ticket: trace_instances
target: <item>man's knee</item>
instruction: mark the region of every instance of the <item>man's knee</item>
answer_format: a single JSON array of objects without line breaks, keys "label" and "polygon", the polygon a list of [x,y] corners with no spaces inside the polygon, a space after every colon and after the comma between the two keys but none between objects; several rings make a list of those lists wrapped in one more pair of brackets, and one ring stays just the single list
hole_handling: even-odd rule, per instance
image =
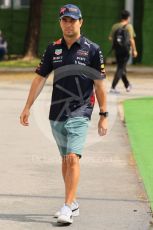
[{"label": "man's knee", "polygon": [[66,165],[67,163],[67,166],[73,166],[79,163],[79,156],[77,154],[73,153],[69,153],[63,157],[63,161]]}]

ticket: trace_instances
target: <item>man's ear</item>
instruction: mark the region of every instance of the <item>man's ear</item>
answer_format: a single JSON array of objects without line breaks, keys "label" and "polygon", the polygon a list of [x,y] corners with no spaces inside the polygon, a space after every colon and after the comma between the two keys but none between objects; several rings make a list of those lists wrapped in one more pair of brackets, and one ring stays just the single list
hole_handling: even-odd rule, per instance
[{"label": "man's ear", "polygon": [[80,23],[80,27],[81,27],[83,23],[83,19],[79,19]]}]

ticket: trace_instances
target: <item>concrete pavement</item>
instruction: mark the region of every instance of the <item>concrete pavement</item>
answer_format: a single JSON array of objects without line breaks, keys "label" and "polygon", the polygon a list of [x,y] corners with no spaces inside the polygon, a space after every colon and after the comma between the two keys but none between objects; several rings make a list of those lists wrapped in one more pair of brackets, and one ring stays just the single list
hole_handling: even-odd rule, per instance
[{"label": "concrete pavement", "polygon": [[[62,205],[64,200],[63,184],[60,169],[60,159],[56,145],[50,133],[50,129],[48,119],[48,111],[50,102],[51,88],[50,81],[45,87],[42,93],[33,107],[29,127],[22,127],[19,123],[19,116],[25,102],[29,86],[29,82],[19,83],[20,82],[1,81],[0,84],[0,147],[0,230],[39,230],[60,229],[53,217],[54,212]],[[78,198],[80,205],[80,216],[75,218],[73,225],[61,229],[86,230],[153,230],[153,228],[149,221],[152,221],[150,207],[142,181],[135,165],[128,139],[126,128],[120,119],[118,103],[127,98],[129,98],[152,95],[153,78],[148,80],[139,77],[135,78],[131,77],[131,81],[133,84],[133,89],[130,94],[126,93],[121,83],[118,85],[122,93],[118,96],[108,94],[108,101],[110,114],[109,131],[108,135],[102,138],[97,135],[98,107],[96,106],[94,112],[85,148],[81,162],[81,176],[78,193]],[[107,84],[109,89],[111,81],[109,77]]]}]

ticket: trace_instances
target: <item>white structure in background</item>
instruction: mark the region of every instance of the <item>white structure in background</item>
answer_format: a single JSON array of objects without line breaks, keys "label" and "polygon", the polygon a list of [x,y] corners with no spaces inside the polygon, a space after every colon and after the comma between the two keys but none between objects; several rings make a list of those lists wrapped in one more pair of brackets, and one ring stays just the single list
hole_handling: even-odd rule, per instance
[{"label": "white structure in background", "polygon": [[133,25],[134,13],[134,0],[125,0],[125,9],[129,11],[131,15],[131,22]]},{"label": "white structure in background", "polygon": [[4,9],[12,7],[11,6],[11,0],[1,0],[0,3],[0,8]]},{"label": "white structure in background", "polygon": [[23,7],[26,8],[24,7],[29,7],[30,1],[31,0],[0,0],[0,8],[3,9],[11,8],[11,7],[16,9],[20,8],[19,9]]},{"label": "white structure in background", "polygon": [[28,0],[15,0],[13,3],[13,8],[15,8],[28,7],[30,3],[30,1]]},{"label": "white structure in background", "polygon": [[[125,0],[125,9],[129,11],[131,15],[130,19],[131,18],[130,20],[132,25],[134,21],[134,0]],[[133,60],[132,56],[131,56],[128,62],[128,64],[132,64]]]}]

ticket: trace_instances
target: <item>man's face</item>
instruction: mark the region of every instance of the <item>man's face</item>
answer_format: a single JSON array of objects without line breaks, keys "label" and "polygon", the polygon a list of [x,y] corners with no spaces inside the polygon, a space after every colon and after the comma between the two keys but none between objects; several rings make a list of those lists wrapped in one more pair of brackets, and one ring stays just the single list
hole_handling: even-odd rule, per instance
[{"label": "man's face", "polygon": [[73,37],[80,33],[80,29],[82,25],[83,20],[81,19],[80,21],[79,19],[77,20],[70,17],[66,17],[68,16],[64,17],[60,20],[60,24],[63,34],[64,35],[68,37]]}]

